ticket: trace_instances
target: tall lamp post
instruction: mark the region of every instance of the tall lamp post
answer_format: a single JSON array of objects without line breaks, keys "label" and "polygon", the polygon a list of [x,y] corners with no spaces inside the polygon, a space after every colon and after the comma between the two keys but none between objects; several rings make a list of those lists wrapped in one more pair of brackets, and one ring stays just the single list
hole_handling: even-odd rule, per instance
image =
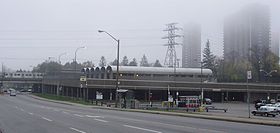
[{"label": "tall lamp post", "polygon": [[78,47],[75,52],[75,71],[76,73],[76,69],[77,65],[76,67],[77,63],[77,53],[79,49],[87,48],[84,46],[80,47]]},{"label": "tall lamp post", "polygon": [[106,33],[108,35],[117,42],[117,67],[116,82],[116,105],[115,105],[117,108],[118,98],[118,91],[119,77],[119,50],[120,40],[115,38],[115,37],[110,34],[107,32],[103,30],[98,30],[99,33]]},{"label": "tall lamp post", "polygon": [[61,59],[60,61],[61,57],[62,56],[68,54],[65,52],[63,53],[61,53],[58,57],[58,63],[61,64]]},{"label": "tall lamp post", "polygon": [[203,105],[204,91],[202,85],[203,79],[202,78],[203,74],[202,76],[203,72],[203,63],[201,60],[200,64],[201,64],[200,68],[201,66],[200,76],[200,80],[201,94],[201,107]]}]

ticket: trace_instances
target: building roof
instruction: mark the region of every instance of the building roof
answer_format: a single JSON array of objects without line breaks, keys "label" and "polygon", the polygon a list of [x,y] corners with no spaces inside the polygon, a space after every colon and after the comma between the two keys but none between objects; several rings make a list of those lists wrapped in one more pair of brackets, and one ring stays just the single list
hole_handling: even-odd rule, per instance
[{"label": "building roof", "polygon": [[[175,70],[174,68],[160,67],[147,67],[129,66],[120,66],[119,68],[119,72],[122,73],[133,73],[150,74],[174,74]],[[201,73],[201,68],[176,68],[176,74],[187,75],[200,75]],[[212,75],[212,71],[209,69],[202,69],[202,74],[205,75]],[[112,67],[112,71],[115,72],[117,71],[117,66],[110,66]]]}]

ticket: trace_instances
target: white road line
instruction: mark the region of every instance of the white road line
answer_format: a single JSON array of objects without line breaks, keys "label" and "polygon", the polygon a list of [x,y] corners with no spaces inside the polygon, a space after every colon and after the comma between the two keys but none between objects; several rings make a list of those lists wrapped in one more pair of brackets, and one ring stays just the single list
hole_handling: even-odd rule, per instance
[{"label": "white road line", "polygon": [[70,114],[70,113],[63,111],[62,112],[66,114]]},{"label": "white road line", "polygon": [[98,118],[102,116],[98,116],[86,115],[86,117],[93,118]]},{"label": "white road line", "polygon": [[33,115],[33,113],[29,112],[28,113],[28,114]]},{"label": "white road line", "polygon": [[106,123],[107,121],[108,123],[108,121],[100,119],[94,119],[94,120]]},{"label": "white road line", "polygon": [[43,119],[51,122],[52,120],[49,119],[44,117],[40,117]]},{"label": "white road line", "polygon": [[72,127],[70,127],[70,129],[80,133],[87,133],[85,132]]},{"label": "white road line", "polygon": [[82,115],[76,114],[72,114],[79,117],[85,117]]},{"label": "white road line", "polygon": [[123,126],[136,129],[147,131],[157,133],[162,133],[162,132],[154,130],[144,128],[132,126],[130,125],[123,125]]}]

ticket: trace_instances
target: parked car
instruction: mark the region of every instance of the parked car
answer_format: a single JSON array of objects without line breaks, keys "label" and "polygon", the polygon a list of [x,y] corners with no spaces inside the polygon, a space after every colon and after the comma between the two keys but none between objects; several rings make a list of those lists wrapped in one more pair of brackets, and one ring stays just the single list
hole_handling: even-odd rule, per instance
[{"label": "parked car", "polygon": [[274,99],[270,99],[270,103],[272,104],[275,104],[276,102],[276,100]]},{"label": "parked car", "polygon": [[10,96],[16,96],[16,90],[11,90],[10,92]]},{"label": "parked car", "polygon": [[274,104],[273,107],[275,107],[279,114],[280,112],[280,104]]},{"label": "parked car", "polygon": [[257,110],[253,110],[251,113],[254,115],[258,115],[265,116],[269,117],[267,116],[273,116],[274,118],[277,114],[278,116],[278,112],[276,108],[274,107],[266,106],[262,106]]},{"label": "parked car", "polygon": [[255,107],[257,111],[261,106],[265,106],[267,103],[267,101],[265,100],[256,100],[255,103]]},{"label": "parked car", "polygon": [[211,105],[212,104],[212,100],[209,98],[204,98],[203,102],[207,105]]}]

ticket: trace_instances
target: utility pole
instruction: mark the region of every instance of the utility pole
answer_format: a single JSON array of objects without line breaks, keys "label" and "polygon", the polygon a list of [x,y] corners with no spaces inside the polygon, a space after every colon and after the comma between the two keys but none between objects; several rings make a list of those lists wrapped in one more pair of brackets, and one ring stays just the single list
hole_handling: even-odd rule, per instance
[{"label": "utility pole", "polygon": [[252,78],[251,70],[250,72],[248,68],[247,70],[247,74],[246,83],[247,95],[247,99],[248,113],[248,118],[252,117],[249,115],[251,114],[250,109],[250,95],[248,83],[249,83],[249,79],[253,79]]},{"label": "utility pole", "polygon": [[1,77],[0,90],[1,91],[3,84],[3,78],[5,77],[4,68],[3,61],[2,64],[2,68],[1,66],[2,70],[1,73]]},{"label": "utility pole", "polygon": [[[179,45],[179,43],[176,43],[175,38],[180,37],[182,36],[175,34],[175,30],[176,31],[180,29],[177,27],[176,28],[177,23],[170,23],[165,25],[168,27],[164,30],[162,31],[167,31],[167,36],[166,36],[161,39],[167,39],[168,41],[168,43],[163,46],[165,46],[169,47],[167,49],[164,65],[168,67],[174,68],[174,78],[173,76],[174,87],[176,87],[176,75],[177,59],[175,45]],[[169,88],[169,84],[168,87],[168,101],[171,96],[170,93],[171,95]]]},{"label": "utility pole", "polygon": [[179,45],[179,43],[176,43],[175,38],[180,37],[182,36],[175,34],[175,30],[176,31],[180,29],[177,27],[176,28],[177,23],[170,23],[165,25],[168,27],[163,31],[167,31],[167,36],[166,36],[161,39],[168,39],[168,43],[163,46],[165,46],[169,47],[167,49],[164,65],[166,65],[168,67],[176,67],[176,62],[177,58],[176,53],[175,45]]},{"label": "utility pole", "polygon": [[200,82],[201,96],[201,107],[203,105],[204,95],[204,91],[202,86],[203,80],[202,78],[203,74],[203,63],[201,60],[200,64],[201,62],[201,66],[199,67],[201,67],[200,76]]}]

